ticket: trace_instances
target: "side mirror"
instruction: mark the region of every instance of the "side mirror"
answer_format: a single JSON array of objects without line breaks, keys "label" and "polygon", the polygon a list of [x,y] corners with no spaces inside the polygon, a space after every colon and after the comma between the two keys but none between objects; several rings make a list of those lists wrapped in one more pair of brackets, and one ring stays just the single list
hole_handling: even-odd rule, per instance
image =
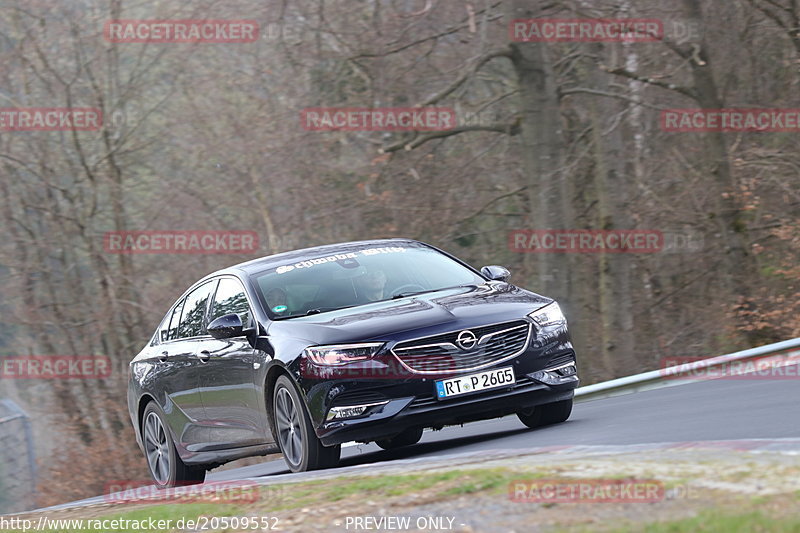
[{"label": "side mirror", "polygon": [[481,269],[481,273],[490,280],[507,282],[511,275],[509,270],[504,267],[496,265],[491,265],[489,266],[485,266]]},{"label": "side mirror", "polygon": [[207,330],[210,335],[216,339],[225,339],[240,336],[243,334],[244,326],[240,316],[235,313],[231,313],[219,317],[215,319],[208,325]]}]

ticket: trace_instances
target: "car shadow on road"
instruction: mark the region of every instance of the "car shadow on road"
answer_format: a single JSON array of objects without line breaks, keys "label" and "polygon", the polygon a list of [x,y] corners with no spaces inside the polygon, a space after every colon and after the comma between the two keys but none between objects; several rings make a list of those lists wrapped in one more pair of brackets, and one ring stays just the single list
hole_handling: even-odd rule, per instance
[{"label": "car shadow on road", "polygon": [[[544,443],[538,443],[534,436],[566,425],[574,425],[580,421],[571,420],[561,424],[534,429],[520,428],[466,436],[456,436],[449,438],[440,438],[437,432],[425,432],[422,442],[395,450],[383,450],[372,444],[362,444],[356,447],[349,447],[342,450],[343,456],[337,469],[373,463],[382,463],[395,460],[403,460],[426,456],[430,454],[453,455],[475,450],[464,450],[460,448],[527,434],[531,435],[531,448],[549,445]],[[264,477],[287,474],[291,473],[288,469],[282,467],[277,471],[265,474]],[[432,434],[437,440],[425,442]],[[493,446],[485,446],[482,451],[492,450]],[[498,450],[506,447],[497,445]],[[516,444],[513,448],[520,448]],[[326,472],[336,471],[331,469]]]},{"label": "car shadow on road", "polygon": [[[341,458],[340,467],[352,466],[372,462],[382,462],[394,460],[412,459],[416,457],[443,452],[448,455],[463,453],[467,453],[475,450],[461,450],[460,448],[526,434],[531,435],[531,448],[548,445],[543,443],[536,443],[535,435],[567,425],[574,425],[578,420],[535,429],[522,428],[499,431],[489,433],[455,437],[426,442],[421,442],[414,445],[393,450],[371,450],[357,455]],[[494,448],[491,446],[485,446],[480,451],[487,451]],[[362,447],[373,449],[374,445],[362,445]],[[496,450],[506,448],[505,446],[497,446]],[[520,448],[516,444],[513,448]],[[425,436],[431,435],[427,432]]]}]

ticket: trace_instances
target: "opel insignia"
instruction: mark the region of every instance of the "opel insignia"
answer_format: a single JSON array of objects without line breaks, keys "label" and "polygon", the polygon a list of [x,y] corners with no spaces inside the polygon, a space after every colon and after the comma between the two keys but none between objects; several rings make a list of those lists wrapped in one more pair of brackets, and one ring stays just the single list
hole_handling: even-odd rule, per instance
[{"label": "opel insignia", "polygon": [[330,245],[283,253],[247,262],[210,274],[190,287],[169,309],[149,342],[130,364],[128,404],[137,439],[156,484],[163,487],[204,481],[206,471],[238,458],[281,452],[290,470],[296,472],[336,466],[342,442],[374,442],[385,450],[418,443],[424,430],[514,414],[530,428],[566,421],[571,413],[574,391],[578,383],[575,355],[564,316],[556,301],[509,284],[510,271],[500,266],[485,266],[479,271],[447,253],[418,241],[394,239]]}]

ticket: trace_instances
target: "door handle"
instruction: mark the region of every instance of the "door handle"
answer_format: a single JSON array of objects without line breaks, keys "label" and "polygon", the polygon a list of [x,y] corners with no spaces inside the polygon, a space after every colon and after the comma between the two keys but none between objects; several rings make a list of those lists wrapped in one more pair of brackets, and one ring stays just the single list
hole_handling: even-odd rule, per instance
[{"label": "door handle", "polygon": [[169,355],[170,354],[166,351],[163,351],[159,357],[159,361],[163,363],[164,362],[166,362]]},{"label": "door handle", "polygon": [[201,362],[206,362],[210,359],[211,353],[207,350],[204,350],[200,351],[195,354]]}]

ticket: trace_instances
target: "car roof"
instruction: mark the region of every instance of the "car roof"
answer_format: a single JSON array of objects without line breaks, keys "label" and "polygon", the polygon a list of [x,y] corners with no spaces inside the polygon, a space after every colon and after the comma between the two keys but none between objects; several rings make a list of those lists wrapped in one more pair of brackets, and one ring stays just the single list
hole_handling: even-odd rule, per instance
[{"label": "car roof", "polygon": [[271,255],[251,260],[225,268],[210,274],[205,278],[226,274],[238,275],[242,273],[249,274],[263,270],[277,263],[314,258],[327,254],[338,253],[354,248],[361,248],[367,246],[383,246],[402,243],[429,246],[424,243],[412,239],[398,238],[380,239],[346,242],[316,246]]}]

